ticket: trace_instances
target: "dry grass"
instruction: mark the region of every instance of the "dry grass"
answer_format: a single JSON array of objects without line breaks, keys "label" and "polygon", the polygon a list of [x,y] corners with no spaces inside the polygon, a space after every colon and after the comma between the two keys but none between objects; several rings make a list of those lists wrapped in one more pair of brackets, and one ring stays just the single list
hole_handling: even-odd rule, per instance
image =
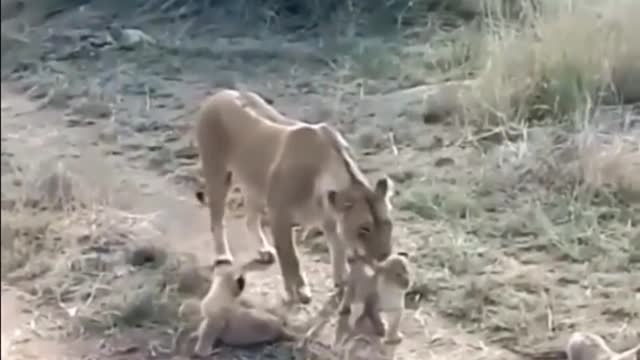
[{"label": "dry grass", "polygon": [[3,171],[3,191],[8,183],[18,184],[9,190],[12,197],[6,199],[1,215],[2,227],[1,249],[3,286],[15,290],[33,315],[32,335],[46,338],[87,334],[93,336],[107,332],[115,334],[130,327],[153,329],[161,325],[168,330],[176,326],[179,295],[198,295],[206,291],[208,280],[193,266],[194,258],[166,252],[151,245],[159,239],[152,215],[126,213],[102,201],[81,196],[79,190],[85,185],[77,178],[65,184],[66,198],[62,200],[54,195],[60,189],[45,185],[44,192],[49,191],[49,196],[38,197],[36,202],[31,194],[33,190],[28,184],[41,184],[40,178],[48,174],[36,173],[37,179],[30,178],[21,172],[8,173]]},{"label": "dry grass", "polygon": [[[640,179],[640,157],[639,134],[628,123],[638,115],[629,107],[614,110],[602,104],[634,103],[640,100],[638,89],[625,79],[635,79],[640,73],[640,48],[633,39],[639,26],[633,14],[640,11],[639,3],[631,1],[579,2],[570,7],[543,7],[540,13],[519,23],[492,16],[487,18],[482,40],[486,47],[483,60],[485,65],[474,84],[452,94],[438,93],[427,101],[428,111],[459,115],[456,123],[476,149],[459,151],[454,165],[445,169],[429,168],[407,184],[399,206],[431,224],[432,233],[422,236],[424,247],[414,256],[425,270],[423,281],[416,288],[442,313],[491,341],[507,345],[520,344],[528,346],[543,343],[572,328],[586,326],[611,334],[611,327],[637,323],[638,312],[622,294],[633,269],[638,269],[638,247],[633,244],[634,228],[640,224],[640,209],[637,204]],[[635,330],[627,334],[632,338],[640,336]]]},{"label": "dry grass", "polygon": [[640,66],[636,60],[640,57],[640,47],[634,39],[635,35],[640,28],[633,14],[640,11],[640,5],[633,1],[608,1],[596,3],[585,1],[576,1],[570,6],[555,6],[550,9],[543,9],[541,14],[530,19],[524,29],[499,19],[490,19],[489,26],[484,42],[486,46],[486,65],[469,99],[472,121],[492,124],[519,123],[532,120],[546,120],[557,122],[573,120],[572,114],[587,107],[588,110],[601,103],[617,104],[621,102],[630,103],[640,100],[640,90],[634,80],[640,76]]}]

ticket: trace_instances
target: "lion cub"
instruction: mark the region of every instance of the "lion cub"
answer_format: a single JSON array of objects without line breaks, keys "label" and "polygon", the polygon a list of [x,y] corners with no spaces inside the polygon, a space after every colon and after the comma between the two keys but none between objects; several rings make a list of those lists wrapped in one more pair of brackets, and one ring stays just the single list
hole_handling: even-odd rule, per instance
[{"label": "lion cub", "polygon": [[[348,263],[350,268],[346,290],[338,309],[339,315],[343,317],[351,314],[351,305],[355,303],[363,304],[363,308],[353,327],[358,332],[371,332],[375,335],[384,337],[384,343],[393,345],[402,342],[402,335],[399,329],[400,324],[405,307],[405,294],[411,284],[408,256],[405,252],[399,252],[390,256],[385,261],[370,264],[366,257],[358,256],[349,256]],[[380,316],[381,312],[386,314],[388,318],[388,327],[385,331],[385,324]]]},{"label": "lion cub", "polygon": [[182,318],[193,318],[199,305],[199,312],[198,317],[201,321],[197,330],[190,335],[191,339],[198,337],[193,353],[198,356],[205,356],[209,354],[217,342],[231,346],[245,346],[276,341],[284,341],[295,340],[294,336],[285,329],[284,322],[273,314],[262,309],[256,308],[240,297],[246,285],[245,273],[253,267],[264,266],[255,260],[239,269],[228,263],[218,263],[215,267],[211,286],[207,294],[199,304],[185,300],[178,312]]},{"label": "lion cub", "polygon": [[636,360],[640,354],[640,343],[633,348],[621,353],[617,353],[610,349],[602,337],[595,334],[584,332],[576,332],[571,335],[567,345],[566,352],[568,360]]}]

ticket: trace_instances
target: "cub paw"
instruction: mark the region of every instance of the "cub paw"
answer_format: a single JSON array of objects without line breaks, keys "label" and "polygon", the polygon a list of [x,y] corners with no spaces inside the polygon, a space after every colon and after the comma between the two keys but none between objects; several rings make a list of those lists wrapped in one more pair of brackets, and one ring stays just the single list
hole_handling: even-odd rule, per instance
[{"label": "cub paw", "polygon": [[298,301],[302,304],[309,304],[311,301],[312,297],[310,289],[307,285],[306,285],[299,287],[297,290],[297,295]]},{"label": "cub paw", "polygon": [[347,316],[351,314],[351,310],[350,307],[346,306],[340,308],[338,314],[341,316]]},{"label": "cub paw", "polygon": [[403,339],[403,335],[401,333],[397,333],[397,334],[387,336],[384,340],[383,339],[384,344],[391,345],[397,345],[401,343]]}]

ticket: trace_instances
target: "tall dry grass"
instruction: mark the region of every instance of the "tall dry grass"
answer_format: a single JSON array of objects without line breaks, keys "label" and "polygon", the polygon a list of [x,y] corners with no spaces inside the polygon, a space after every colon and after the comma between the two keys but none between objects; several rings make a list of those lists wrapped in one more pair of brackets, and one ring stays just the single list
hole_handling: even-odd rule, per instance
[{"label": "tall dry grass", "polygon": [[640,13],[640,1],[584,1],[545,1],[539,10],[518,26],[499,17],[488,16],[488,28],[483,39],[486,50],[483,69],[476,84],[466,102],[470,109],[473,121],[490,124],[539,120],[561,122],[572,119],[572,114],[576,111],[599,104],[614,104],[640,101],[640,44],[636,38],[640,25],[635,14]]}]

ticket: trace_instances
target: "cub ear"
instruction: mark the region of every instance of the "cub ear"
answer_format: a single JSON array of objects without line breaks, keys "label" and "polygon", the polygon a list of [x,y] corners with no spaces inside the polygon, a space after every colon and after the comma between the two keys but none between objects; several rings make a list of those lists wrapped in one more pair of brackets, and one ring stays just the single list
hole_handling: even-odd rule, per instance
[{"label": "cub ear", "polygon": [[204,191],[200,190],[199,190],[195,192],[195,196],[198,201],[201,205],[207,205]]},{"label": "cub ear", "polygon": [[245,277],[243,275],[239,275],[235,280],[237,288],[237,295],[235,296],[238,296],[244,291],[246,283]]}]

